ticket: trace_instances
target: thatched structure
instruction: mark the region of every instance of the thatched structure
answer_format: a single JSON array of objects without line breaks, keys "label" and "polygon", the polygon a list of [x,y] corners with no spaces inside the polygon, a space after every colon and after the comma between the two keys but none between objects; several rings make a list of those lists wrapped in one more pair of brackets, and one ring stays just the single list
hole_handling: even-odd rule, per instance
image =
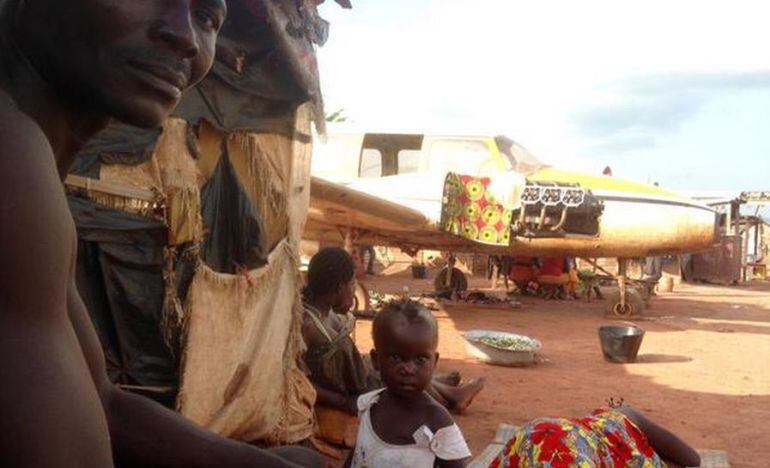
[{"label": "thatched structure", "polygon": [[297,266],[297,248],[303,229],[309,200],[311,121],[323,132],[323,112],[314,47],[326,39],[328,24],[318,16],[315,0],[229,0],[229,18],[223,29],[213,72],[188,94],[162,130],[146,131],[115,123],[81,153],[66,184],[79,235],[78,286],[100,334],[112,381],[172,405],[193,420],[224,435],[241,439],[288,443],[308,437],[312,430],[313,388],[296,366],[301,346]]}]

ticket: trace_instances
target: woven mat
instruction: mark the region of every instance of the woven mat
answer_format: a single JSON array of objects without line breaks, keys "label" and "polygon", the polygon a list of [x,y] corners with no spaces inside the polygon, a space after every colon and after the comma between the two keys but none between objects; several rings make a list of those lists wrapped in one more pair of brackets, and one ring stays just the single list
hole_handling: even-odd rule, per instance
[{"label": "woven mat", "polygon": [[[514,434],[518,430],[517,426],[506,424],[500,424],[494,439],[492,443],[488,445],[486,449],[468,465],[468,468],[487,468],[491,462],[500,452],[505,444]],[[730,468],[726,452],[719,450],[697,450],[701,457],[701,464],[700,468]]]}]

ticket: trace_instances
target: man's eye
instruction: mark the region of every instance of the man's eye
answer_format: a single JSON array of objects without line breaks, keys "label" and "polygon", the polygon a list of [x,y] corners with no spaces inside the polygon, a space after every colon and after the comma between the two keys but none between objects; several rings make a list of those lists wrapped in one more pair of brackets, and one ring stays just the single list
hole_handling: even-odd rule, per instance
[{"label": "man's eye", "polygon": [[401,357],[400,356],[395,354],[391,354],[390,356],[389,354],[389,359],[393,362],[399,362],[401,361]]},{"label": "man's eye", "polygon": [[219,30],[220,26],[220,21],[218,15],[206,9],[198,9],[195,14],[198,21],[208,29],[215,31]]},{"label": "man's eye", "polygon": [[421,365],[425,365],[428,361],[428,358],[426,357],[418,357],[416,360],[417,364],[423,366]]}]

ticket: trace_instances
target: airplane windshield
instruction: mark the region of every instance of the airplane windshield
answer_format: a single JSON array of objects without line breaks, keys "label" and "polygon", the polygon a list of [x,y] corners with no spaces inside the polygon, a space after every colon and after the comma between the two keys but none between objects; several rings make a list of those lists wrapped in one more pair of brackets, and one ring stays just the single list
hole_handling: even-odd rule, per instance
[{"label": "airplane windshield", "polygon": [[547,165],[533,155],[525,148],[509,138],[504,136],[497,136],[495,140],[499,149],[508,159],[511,165],[516,172],[523,174],[529,174]]},{"label": "airplane windshield", "polygon": [[489,169],[485,166],[490,160],[492,156],[489,148],[485,142],[471,139],[440,139],[435,141],[431,144],[429,152],[430,164],[430,170],[439,173],[454,172],[469,175],[480,175]]}]

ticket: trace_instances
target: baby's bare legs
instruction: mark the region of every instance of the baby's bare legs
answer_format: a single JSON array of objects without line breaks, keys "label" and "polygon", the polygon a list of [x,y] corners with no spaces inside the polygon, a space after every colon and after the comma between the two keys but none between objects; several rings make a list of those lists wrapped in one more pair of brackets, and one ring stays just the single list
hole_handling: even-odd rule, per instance
[{"label": "baby's bare legs", "polygon": [[472,380],[465,384],[460,385],[456,387],[445,384],[434,379],[426,391],[438,402],[451,411],[458,413],[462,413],[466,410],[473,400],[484,387],[484,378]]}]

